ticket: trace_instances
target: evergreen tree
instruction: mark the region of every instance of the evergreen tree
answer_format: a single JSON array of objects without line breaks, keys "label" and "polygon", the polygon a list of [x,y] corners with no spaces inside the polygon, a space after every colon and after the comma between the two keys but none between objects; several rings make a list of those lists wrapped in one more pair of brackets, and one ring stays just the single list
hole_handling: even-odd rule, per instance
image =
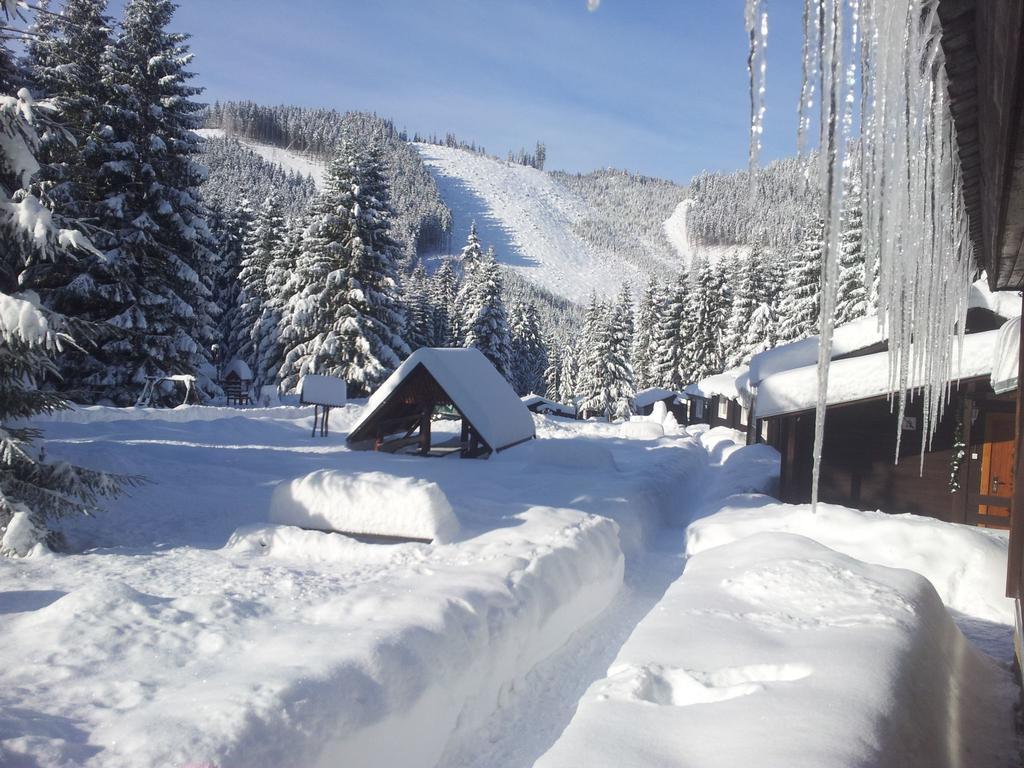
[{"label": "evergreen tree", "polygon": [[220,352],[221,362],[226,363],[243,353],[249,345],[247,340],[242,339],[242,322],[240,315],[242,302],[240,274],[246,258],[246,240],[251,234],[255,218],[251,203],[243,197],[225,217],[221,228],[211,228],[216,234],[215,239],[218,258],[218,268],[213,291],[214,301],[223,309],[219,322]]},{"label": "evergreen tree", "polygon": [[[59,462],[45,461],[33,444],[41,433],[28,422],[34,416],[67,407],[61,395],[42,389],[43,381],[58,374],[54,356],[72,344],[63,318],[40,308],[38,296],[30,292],[17,295],[25,268],[60,260],[65,247],[96,255],[92,246],[79,230],[59,229],[48,209],[26,187],[37,166],[34,153],[39,149],[37,127],[46,125],[41,114],[34,109],[27,90],[0,103],[0,132],[6,137],[0,148],[0,344],[0,554],[25,555],[38,543],[57,538],[50,532],[53,519],[68,515],[93,513],[100,498],[116,495],[125,479]],[[0,81],[7,88],[15,72],[9,50],[0,41]]]},{"label": "evergreen tree", "polygon": [[545,374],[548,366],[548,353],[543,339],[539,314],[536,305],[532,302],[519,301],[514,304],[511,319],[511,343],[513,378],[512,383],[518,394],[522,395],[546,392]]},{"label": "evergreen tree", "polygon": [[353,395],[369,394],[400,362],[409,349],[401,335],[406,322],[397,299],[397,266],[400,249],[388,232],[389,205],[386,188],[376,152],[362,153],[345,143],[329,169],[324,190],[312,213],[312,223],[303,236],[303,250],[296,264],[297,285],[304,287],[289,301],[281,337],[287,351],[281,377],[286,390],[294,389],[303,375],[313,373],[344,377]]},{"label": "evergreen tree", "polygon": [[590,414],[598,414],[610,420],[617,418],[628,418],[631,412],[631,402],[635,393],[629,359],[631,342],[629,330],[632,320],[632,299],[628,294],[611,306],[593,301],[589,321],[590,330],[587,379],[581,409]]},{"label": "evergreen tree", "polygon": [[553,337],[548,337],[546,345],[548,352],[548,366],[544,373],[544,395],[551,400],[558,401],[562,393],[562,371],[563,367],[561,350]]},{"label": "evergreen tree", "polygon": [[272,298],[268,285],[268,276],[273,260],[283,244],[284,220],[278,200],[273,197],[267,197],[254,215],[252,227],[243,236],[243,255],[238,275],[238,289],[232,326],[225,341],[231,355],[226,360],[239,357],[251,365],[255,365],[263,327],[261,322],[264,304]]},{"label": "evergreen tree", "polygon": [[837,325],[846,323],[869,314],[869,300],[868,291],[865,281],[865,259],[862,247],[862,219],[861,196],[859,182],[851,177],[847,182],[847,188],[844,198],[844,207],[841,223],[839,274],[835,320]]},{"label": "evergreen tree", "polygon": [[431,345],[437,347],[453,347],[459,344],[459,326],[456,305],[459,288],[458,278],[450,260],[445,259],[430,280],[429,291],[432,319]]},{"label": "evergreen tree", "polygon": [[631,360],[637,387],[642,390],[657,385],[659,353],[657,325],[662,303],[661,290],[656,280],[652,276],[640,301],[636,317],[636,323]]},{"label": "evergreen tree", "polygon": [[285,223],[283,238],[273,253],[266,275],[266,298],[262,305],[260,317],[251,332],[255,360],[251,367],[254,375],[254,383],[258,386],[267,385],[278,381],[284,359],[284,350],[282,344],[282,323],[286,309],[300,288],[295,282],[296,266],[302,249],[303,219],[296,219]]},{"label": "evergreen tree", "polygon": [[747,338],[754,312],[760,306],[759,295],[764,280],[761,269],[763,253],[759,246],[755,246],[747,257],[741,261],[735,274],[735,286],[733,291],[730,316],[728,320],[725,347],[726,352],[725,365],[729,368],[738,366],[748,360]]},{"label": "evergreen tree", "polygon": [[691,330],[689,320],[692,310],[690,298],[692,287],[685,273],[681,273],[665,299],[658,303],[656,310],[656,323],[653,336],[652,366],[649,386],[658,386],[677,391],[690,381],[687,378],[687,353]]},{"label": "evergreen tree", "polygon": [[576,406],[578,402],[580,364],[579,363],[579,350],[571,346],[564,346],[560,353],[561,363],[559,389],[556,399],[562,403]]},{"label": "evergreen tree", "polygon": [[820,317],[820,290],[824,229],[824,221],[818,217],[807,230],[788,271],[787,281],[779,308],[779,342],[786,343],[804,338],[817,333]]},{"label": "evergreen tree", "polygon": [[726,322],[725,281],[723,272],[705,259],[694,263],[693,268],[696,274],[695,299],[693,306],[693,329],[686,352],[690,367],[690,377],[695,381],[722,371],[724,364],[722,356]]},{"label": "evergreen tree", "polygon": [[422,347],[433,346],[434,322],[433,308],[428,293],[430,285],[422,262],[402,281],[402,294],[406,315],[406,323],[405,338],[412,351]]},{"label": "evergreen tree", "polygon": [[776,331],[777,320],[773,309],[769,304],[761,303],[753,312],[748,330],[744,337],[740,351],[740,356],[743,361],[749,361],[753,356],[776,346],[777,342]]},{"label": "evergreen tree", "polygon": [[480,262],[467,276],[466,281],[471,282],[466,294],[466,331],[464,346],[478,348],[505,378],[511,381],[511,342],[508,324],[508,317],[502,296],[502,282],[500,268],[494,257],[493,250],[489,249]]},{"label": "evergreen tree", "polygon": [[467,346],[467,340],[477,304],[477,297],[473,294],[478,290],[480,281],[478,274],[485,257],[477,233],[475,220],[471,225],[467,241],[459,257],[459,263],[461,278],[455,300],[453,318],[453,342],[458,345]]},{"label": "evergreen tree", "polygon": [[102,273],[104,302],[79,314],[115,325],[121,332],[103,336],[85,370],[84,382],[98,390],[98,397],[120,403],[133,402],[146,376],[196,374],[198,390],[210,396],[218,391],[208,353],[217,336],[215,321],[219,311],[212,299],[213,272],[217,262],[198,189],[206,171],[192,159],[200,150],[198,136],[191,130],[199,124],[201,106],[190,99],[201,90],[189,84],[187,35],[167,32],[175,7],[170,0],[129,0],[120,35],[104,54],[101,69],[103,84],[112,98],[104,116],[108,122],[97,130],[87,152],[88,161],[98,169],[97,244],[106,252]]}]

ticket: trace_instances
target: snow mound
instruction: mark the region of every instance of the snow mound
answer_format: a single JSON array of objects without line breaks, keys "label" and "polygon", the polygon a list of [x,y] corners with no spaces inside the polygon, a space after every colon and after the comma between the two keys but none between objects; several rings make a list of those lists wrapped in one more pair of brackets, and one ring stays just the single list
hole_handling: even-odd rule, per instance
[{"label": "snow mound", "polygon": [[408,543],[387,547],[361,542],[349,537],[317,530],[308,530],[289,525],[256,525],[239,528],[232,535],[225,548],[234,552],[314,563],[367,563],[390,564],[395,562],[397,550],[404,549],[418,554],[427,551],[427,545],[416,543]]},{"label": "snow mound", "polygon": [[736,502],[717,513],[690,525],[687,535],[687,553],[695,555],[760,532],[782,532],[804,536],[832,549],[864,562],[915,571],[930,581],[946,605],[955,610],[986,620],[1003,624],[1013,624],[1013,601],[1004,596],[1007,542],[1005,534],[965,526],[953,525],[925,517],[860,511],[829,504],[819,504],[815,514],[810,506],[774,503],[752,507]]},{"label": "snow mound", "polygon": [[623,438],[639,440],[654,440],[664,437],[665,431],[661,423],[650,421],[645,417],[640,417],[641,420],[631,421],[624,422],[620,427],[620,434]]},{"label": "snow mound", "polygon": [[352,474],[338,471],[321,470],[279,485],[272,496],[269,519],[273,523],[325,531],[336,531],[354,534],[429,540],[441,543],[451,542],[458,533],[459,524],[445,494],[436,483],[413,478],[403,478],[383,472],[360,472]]},{"label": "snow mound", "polygon": [[939,768],[1011,764],[1013,714],[1003,703],[1012,700],[1012,676],[970,645],[955,626],[929,582],[912,572],[862,563],[798,535],[763,533],[698,553],[621,648],[606,677],[592,683],[556,744],[536,762],[536,768],[607,768],[679,765],[724,768],[737,766]]}]

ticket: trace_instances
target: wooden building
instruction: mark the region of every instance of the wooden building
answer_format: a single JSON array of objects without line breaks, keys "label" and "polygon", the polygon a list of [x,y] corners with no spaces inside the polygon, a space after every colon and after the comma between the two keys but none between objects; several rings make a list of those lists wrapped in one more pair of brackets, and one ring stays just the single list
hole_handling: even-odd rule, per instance
[{"label": "wooden building", "polygon": [[749,424],[749,414],[748,401],[743,383],[748,375],[748,369],[744,366],[705,378],[684,388],[684,393],[689,403],[687,424],[705,423],[713,427],[720,426],[746,432]]},{"label": "wooden building", "polygon": [[661,402],[665,405],[667,412],[672,414],[679,424],[686,424],[689,415],[687,405],[685,401],[685,395],[675,391],[656,387],[642,390],[636,393],[632,402],[632,407],[635,414],[646,416],[651,415],[657,402]]},{"label": "wooden building", "polygon": [[[1018,0],[939,0],[937,8],[943,31],[941,39],[965,197],[975,255],[986,272],[992,291],[1021,291],[1024,287],[1024,4]],[[1021,634],[1022,625],[1021,600],[1024,595],[1024,482],[1017,482],[1011,493],[1011,526],[1006,594],[1016,600],[1018,661],[1022,656]],[[1014,417],[1014,477],[1024,477],[1024,408],[1018,386]],[[1024,362],[1018,339],[1018,365]]]},{"label": "wooden building", "polygon": [[551,415],[574,419],[578,418],[577,410],[575,406],[566,405],[536,394],[530,394],[520,398],[527,409],[534,413],[546,415]]},{"label": "wooden building", "polygon": [[[1001,330],[967,335],[954,386],[937,430],[923,449],[922,440],[927,438],[921,398],[910,399],[902,419],[902,435],[897,444],[897,395],[889,386],[889,353],[884,352],[832,361],[821,468],[819,500],[850,507],[929,516],[951,522],[1007,527],[1009,494],[1012,484],[1006,466],[1013,452],[1006,438],[1013,407],[1013,396],[993,390],[992,372]],[[760,431],[781,454],[780,499],[802,504],[810,500],[817,388],[817,366],[804,366],[770,376],[759,383],[753,409]]]},{"label": "wooden building", "polygon": [[[363,416],[349,434],[348,443],[354,448],[443,456],[458,453],[464,458],[485,457],[535,438],[533,418],[527,408],[507,382],[481,352],[475,349],[445,349],[423,348],[413,353],[369,399]],[[445,437],[435,441],[434,421],[448,418],[461,421],[459,432],[452,434],[442,431]]]}]

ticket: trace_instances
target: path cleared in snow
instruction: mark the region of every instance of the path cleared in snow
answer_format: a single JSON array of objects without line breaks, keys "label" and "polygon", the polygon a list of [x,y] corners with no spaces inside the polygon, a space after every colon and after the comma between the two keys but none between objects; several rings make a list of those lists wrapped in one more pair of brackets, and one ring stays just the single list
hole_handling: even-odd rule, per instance
[{"label": "path cleared in snow", "polygon": [[[323,188],[326,171],[326,163],[321,159],[302,153],[258,142],[236,135],[231,135],[241,144],[254,152],[265,160],[284,169],[312,179],[319,190]],[[195,130],[200,136],[210,138],[224,138],[226,134],[223,129],[206,128]]]}]

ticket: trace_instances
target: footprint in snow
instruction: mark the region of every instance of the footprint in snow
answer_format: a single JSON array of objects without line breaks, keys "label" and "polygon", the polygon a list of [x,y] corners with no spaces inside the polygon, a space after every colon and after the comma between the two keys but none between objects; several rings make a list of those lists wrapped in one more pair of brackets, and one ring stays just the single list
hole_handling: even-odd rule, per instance
[{"label": "footprint in snow", "polygon": [[599,700],[639,701],[657,705],[681,707],[719,702],[753,694],[766,688],[768,683],[793,682],[809,677],[812,673],[812,668],[804,664],[792,663],[788,664],[765,664],[726,668],[710,672],[652,665],[623,665],[612,669],[597,695]]}]

